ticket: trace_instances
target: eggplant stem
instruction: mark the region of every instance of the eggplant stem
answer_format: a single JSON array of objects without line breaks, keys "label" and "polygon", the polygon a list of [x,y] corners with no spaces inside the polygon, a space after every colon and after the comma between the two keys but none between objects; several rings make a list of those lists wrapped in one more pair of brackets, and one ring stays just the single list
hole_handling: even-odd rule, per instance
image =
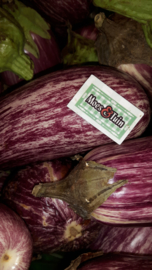
[{"label": "eggplant stem", "polygon": [[101,12],[95,16],[94,19],[95,24],[96,28],[100,30],[100,28],[101,28],[104,21],[106,17],[104,13],[102,12]]},{"label": "eggplant stem", "polygon": [[90,219],[92,212],[97,208],[118,188],[122,186],[127,183],[127,180],[120,180],[112,184],[108,184],[109,179],[113,179],[116,169],[104,166],[93,161],[86,161],[82,158],[79,163],[75,167],[69,174],[67,177],[62,180],[50,183],[40,183],[33,188],[32,194],[36,197],[48,197],[60,199],[68,203],[71,208],[80,216],[85,219]]}]

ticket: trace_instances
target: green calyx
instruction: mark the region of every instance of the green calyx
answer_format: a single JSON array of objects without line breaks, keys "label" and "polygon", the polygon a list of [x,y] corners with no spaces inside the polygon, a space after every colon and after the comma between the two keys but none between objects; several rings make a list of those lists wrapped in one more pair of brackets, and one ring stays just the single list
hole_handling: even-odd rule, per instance
[{"label": "green calyx", "polygon": [[71,27],[69,27],[68,30],[68,43],[64,49],[62,51],[62,60],[65,65],[73,65],[85,63],[90,62],[98,62],[98,58],[96,49],[94,45],[94,41],[87,39],[76,33],[71,30]]},{"label": "green calyx", "polygon": [[39,50],[32,37],[30,33],[34,33],[42,37],[42,38],[49,39],[51,38],[49,33],[48,31],[50,27],[49,26],[45,21],[34,9],[27,7],[22,3],[16,0],[13,1],[13,2],[3,5],[3,8],[13,15],[13,16],[18,23],[19,23],[22,28],[24,32],[25,38],[25,44],[24,49],[32,54],[37,58],[39,58]]},{"label": "green calyx", "polygon": [[0,8],[0,61],[0,72],[4,71],[9,70],[26,80],[28,80],[32,79],[34,66],[32,61],[31,60],[24,52],[25,37],[21,27],[11,14],[2,8]]},{"label": "green calyx", "polygon": [[104,9],[115,12],[122,15],[133,19],[137,21],[142,24],[142,26],[145,36],[147,42],[150,47],[152,48],[152,1],[150,0],[144,0],[146,1],[140,0],[135,0],[131,1],[129,0],[125,1],[121,0],[93,0],[93,4]]}]

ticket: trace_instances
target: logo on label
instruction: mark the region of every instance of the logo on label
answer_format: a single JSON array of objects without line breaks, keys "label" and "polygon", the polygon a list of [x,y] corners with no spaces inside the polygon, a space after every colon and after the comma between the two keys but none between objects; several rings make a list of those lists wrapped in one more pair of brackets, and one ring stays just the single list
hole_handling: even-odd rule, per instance
[{"label": "logo on label", "polygon": [[109,120],[120,128],[121,128],[125,125],[125,121],[124,121],[122,116],[118,116],[118,113],[117,112],[113,110],[113,108],[109,105],[106,107],[105,107],[100,103],[96,100],[96,96],[92,95],[94,94],[89,94],[91,95],[85,99],[85,102],[88,104],[100,113],[103,118],[109,119]]}]

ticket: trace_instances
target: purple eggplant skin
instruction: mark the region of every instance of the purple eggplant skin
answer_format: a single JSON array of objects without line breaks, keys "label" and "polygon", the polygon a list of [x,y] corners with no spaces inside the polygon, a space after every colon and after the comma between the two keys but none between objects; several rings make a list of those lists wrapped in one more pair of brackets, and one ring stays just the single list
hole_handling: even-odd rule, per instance
[{"label": "purple eggplant skin", "polygon": [[92,0],[63,0],[65,1],[59,0],[44,0],[46,1],[38,0],[31,0],[29,4],[33,4],[33,8],[34,7],[42,14],[43,12],[43,16],[46,15],[48,19],[51,23],[51,25],[61,26],[62,25],[66,26],[66,22],[70,22],[71,24],[75,24],[82,23],[82,21],[89,17],[90,9]]},{"label": "purple eggplant skin", "polygon": [[53,30],[58,41],[58,43],[61,49],[66,45],[68,37],[67,32],[67,28],[69,23],[69,21],[72,26],[76,26],[81,24],[86,21],[85,20],[89,19],[89,15],[92,9],[92,3],[91,5],[92,0],[42,0],[30,0],[28,4],[30,5],[42,15],[51,26],[52,31]]},{"label": "purple eggplant skin", "polygon": [[101,227],[101,224],[93,219],[86,221],[74,213],[74,211],[69,208],[67,203],[63,202],[62,200],[49,198],[42,198],[34,197],[32,194],[33,187],[40,182],[47,182],[60,180],[66,176],[73,166],[71,159],[60,159],[36,164],[32,165],[20,170],[12,176],[2,191],[2,201],[18,214],[25,222],[32,236],[34,252],[53,252],[58,250],[65,251],[73,251],[85,249],[94,241],[97,236],[98,232]]},{"label": "purple eggplant skin", "polygon": [[94,23],[87,23],[89,24],[84,24],[84,25],[80,27],[75,29],[74,31],[80,35],[85,38],[90,39],[94,41],[95,41],[99,33],[98,29],[95,27]]},{"label": "purple eggplant skin", "polygon": [[84,158],[87,160],[92,160],[107,166],[116,168],[117,172],[115,173],[114,178],[109,180],[109,183],[112,183],[123,178],[129,181],[122,187],[118,189],[98,208],[93,212],[93,216],[102,222],[112,224],[145,224],[152,223],[152,155],[152,137],[150,136],[148,137],[141,138],[130,140],[125,142],[119,146],[114,144],[99,147],[89,152]]},{"label": "purple eggplant skin", "polygon": [[119,226],[115,226],[103,224],[97,237],[94,242],[90,244],[89,250],[92,251],[103,251],[104,253],[117,252],[128,253],[145,255],[152,254],[152,227],[150,226]]},{"label": "purple eggplant skin", "polygon": [[144,91],[138,83],[129,76],[120,72],[113,68],[101,66],[81,66],[53,72],[36,80],[34,80],[10,93],[4,96],[0,101],[0,169],[4,169],[20,166],[39,161],[51,160],[57,158],[64,157],[87,151],[97,146],[110,143],[113,141],[66,106],[88,78],[92,74],[101,80],[109,86],[115,91],[144,112],[144,116],[142,118],[128,136],[127,139],[140,136],[146,128],[150,119],[150,108],[148,99]]},{"label": "purple eggplant skin", "polygon": [[81,266],[80,266],[79,270],[124,270],[147,270],[151,270],[152,268],[152,260],[151,256],[139,256],[131,255],[125,254],[127,255],[121,254],[108,254],[93,259],[86,262]]}]

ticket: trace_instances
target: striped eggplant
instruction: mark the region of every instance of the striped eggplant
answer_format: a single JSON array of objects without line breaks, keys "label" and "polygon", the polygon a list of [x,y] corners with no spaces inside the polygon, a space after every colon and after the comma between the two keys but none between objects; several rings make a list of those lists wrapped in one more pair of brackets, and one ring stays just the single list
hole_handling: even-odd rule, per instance
[{"label": "striped eggplant", "polygon": [[128,183],[116,190],[99,208],[94,211],[92,215],[99,220],[106,223],[115,224],[133,224],[152,223],[152,138],[151,136],[145,137],[127,141],[120,146],[113,144],[99,147],[89,152],[84,158],[87,160],[93,160],[106,166],[113,167],[117,169],[113,179],[109,180],[111,184],[116,181],[122,179],[128,180]]},{"label": "striped eggplant", "polygon": [[43,198],[37,198],[32,195],[32,190],[35,184],[42,182],[48,182],[63,179],[73,166],[71,159],[59,159],[55,160],[31,165],[14,173],[5,187],[2,195],[3,201],[19,215],[25,222],[32,236],[34,249],[35,252],[52,252],[57,250],[68,251],[80,250],[88,247],[97,236],[98,232],[101,227],[101,224],[93,219],[85,221],[69,208],[68,204],[59,199]]},{"label": "striped eggplant", "polygon": [[143,226],[114,226],[103,224],[103,225],[97,237],[94,242],[90,245],[89,250],[94,251],[98,251],[100,250],[104,252],[104,253],[115,252],[131,253],[138,254],[152,254],[152,228],[151,226],[147,227]]},{"label": "striped eggplant", "polygon": [[117,254],[108,254],[93,259],[86,262],[78,268],[77,267],[73,268],[67,268],[67,270],[77,270],[75,269],[84,270],[129,270],[151,270],[152,268],[152,261],[151,256],[144,256]]},{"label": "striped eggplant", "polygon": [[87,151],[94,147],[112,142],[113,141],[67,107],[67,105],[83,84],[89,77],[92,73],[115,91],[144,112],[144,116],[142,118],[128,136],[127,139],[140,136],[146,128],[150,119],[150,108],[148,99],[144,91],[138,83],[128,75],[122,73],[113,68],[101,66],[82,66],[56,71],[29,83],[4,96],[0,101],[0,169],[9,168],[28,164],[32,162],[49,160],[61,157],[68,156]]},{"label": "striped eggplant", "polygon": [[51,23],[51,25],[63,25],[65,26],[68,20],[71,24],[75,24],[80,23],[89,16],[90,10],[91,0],[63,0],[65,1],[59,0],[50,0],[46,1],[38,0],[32,0],[28,2],[30,3],[28,4],[33,4],[34,7],[41,13],[45,14]]},{"label": "striped eggplant", "polygon": [[13,211],[5,205],[1,203],[0,204],[0,269],[3,270],[25,270],[29,269],[32,257],[33,247],[31,236],[25,224],[21,218]]},{"label": "striped eggplant", "polygon": [[85,20],[89,19],[89,15],[92,9],[93,8],[91,4],[92,0],[63,0],[65,1],[59,0],[31,0],[27,2],[30,5],[42,15],[48,22],[51,26],[52,30],[54,31],[59,45],[62,50],[64,46],[65,46],[68,38],[67,33],[67,26],[69,22],[73,25],[78,25],[82,24]]}]

